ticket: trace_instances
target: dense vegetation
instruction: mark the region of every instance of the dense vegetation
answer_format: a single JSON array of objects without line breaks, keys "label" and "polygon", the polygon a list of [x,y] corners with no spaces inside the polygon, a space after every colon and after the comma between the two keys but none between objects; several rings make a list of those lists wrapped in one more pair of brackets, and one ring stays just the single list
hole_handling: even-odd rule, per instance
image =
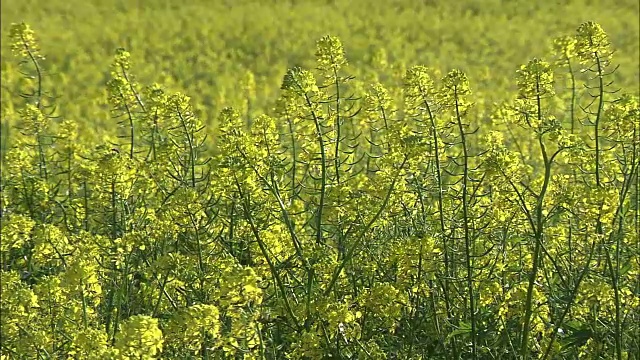
[{"label": "dense vegetation", "polygon": [[[121,359],[640,359],[640,111],[638,91],[637,3],[612,7],[598,1],[548,4],[490,1],[476,7],[459,3],[371,2],[369,18],[334,21],[338,14],[354,14],[362,2],[279,2],[266,6],[252,1],[215,3],[206,11],[201,1],[179,8],[157,1],[153,7],[127,8],[128,2],[112,0],[115,11],[92,4],[67,9],[69,30],[44,15],[73,3],[53,1],[24,16],[32,25],[19,21],[6,28],[5,16],[18,16],[34,1],[3,5],[2,116],[0,359]],[[120,31],[89,31],[102,16],[123,25],[133,12],[139,20]],[[524,22],[525,14],[564,9],[572,9],[572,16],[535,16]],[[289,28],[273,26],[272,14],[287,16]],[[442,28],[441,38],[428,38],[419,32]],[[69,41],[69,48],[48,49],[47,42]],[[227,9],[230,15],[220,25],[210,19]],[[316,33],[330,23],[338,36]],[[539,25],[558,32],[548,42]],[[434,22],[417,21],[427,13],[440,14]],[[520,59],[522,48],[536,53],[530,60]],[[572,34],[560,30],[566,22],[575,22]],[[84,31],[96,37],[69,39]],[[575,21],[584,15],[599,21]],[[507,28],[492,32],[488,24]],[[315,45],[304,43],[314,35]]]},{"label": "dense vegetation", "polygon": [[[369,1],[297,0],[260,1],[252,0],[194,0],[184,3],[168,0],[105,0],[101,1],[67,0],[5,0],[1,2],[2,62],[3,102],[20,96],[4,91],[15,87],[21,81],[10,53],[9,29],[12,23],[27,22],[37,31],[47,58],[48,88],[55,95],[67,118],[82,119],[91,118],[96,127],[109,133],[113,123],[109,117],[105,84],[108,80],[110,59],[120,46],[132,52],[134,72],[141,83],[159,82],[172,91],[182,91],[193,99],[194,111],[205,125],[214,125],[218,114],[224,107],[232,106],[242,113],[248,112],[253,116],[270,111],[277,96],[282,77],[287,69],[297,65],[309,69],[315,68],[313,52],[316,40],[327,34],[336,35],[347,47],[352,65],[350,71],[359,81],[380,81],[390,89],[400,87],[406,67],[423,64],[445,72],[453,68],[462,69],[473,82],[475,101],[483,101],[488,105],[501,100],[506,91],[515,91],[513,76],[518,65],[547,53],[552,39],[560,35],[572,33],[578,24],[593,20],[606,29],[616,50],[616,63],[621,67],[612,77],[617,85],[638,96],[640,74],[640,26],[639,22],[640,4],[635,0],[618,0],[613,7],[610,0],[573,0],[551,1],[501,0],[422,1],[406,0]],[[243,84],[255,83],[254,92],[242,91]]]}]

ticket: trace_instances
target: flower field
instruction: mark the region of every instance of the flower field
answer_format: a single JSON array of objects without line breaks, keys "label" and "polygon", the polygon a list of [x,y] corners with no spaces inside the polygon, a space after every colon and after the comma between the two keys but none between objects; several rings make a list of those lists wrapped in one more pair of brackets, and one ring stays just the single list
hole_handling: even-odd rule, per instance
[{"label": "flower field", "polygon": [[638,3],[624,0],[614,7],[603,1],[570,0],[545,3],[491,0],[450,2],[428,1],[225,1],[185,3],[111,0],[99,2],[2,2],[2,124],[0,202],[0,359],[595,359],[640,360],[640,92]]}]

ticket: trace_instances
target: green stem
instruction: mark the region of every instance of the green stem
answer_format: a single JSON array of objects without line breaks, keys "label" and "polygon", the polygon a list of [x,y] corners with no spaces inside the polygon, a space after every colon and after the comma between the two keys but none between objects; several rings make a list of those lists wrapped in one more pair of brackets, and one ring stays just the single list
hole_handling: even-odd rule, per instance
[{"label": "green stem", "polygon": [[326,151],[320,121],[313,109],[312,111],[313,106],[309,97],[305,93],[305,98],[307,105],[311,110],[311,112],[315,126],[318,141],[320,149],[321,159],[321,181],[320,198],[317,212],[316,225],[316,244],[322,244],[322,220],[325,201],[325,197],[327,182],[327,166]]},{"label": "green stem", "polygon": [[465,249],[467,277],[467,289],[469,300],[469,307],[471,323],[471,337],[472,355],[473,359],[477,359],[477,333],[476,314],[473,283],[473,267],[472,263],[473,251],[472,237],[470,233],[469,222],[468,188],[469,166],[469,157],[465,133],[462,122],[462,117],[459,110],[459,105],[457,89],[454,89],[455,95],[455,104],[456,116],[462,144],[464,161],[463,167],[462,192],[463,218],[463,225],[465,241]]}]

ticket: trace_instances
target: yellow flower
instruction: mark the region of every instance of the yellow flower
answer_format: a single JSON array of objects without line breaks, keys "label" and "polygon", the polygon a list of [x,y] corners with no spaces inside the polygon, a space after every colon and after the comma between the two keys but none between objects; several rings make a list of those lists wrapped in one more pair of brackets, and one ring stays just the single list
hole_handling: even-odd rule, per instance
[{"label": "yellow flower", "polygon": [[154,359],[162,352],[163,344],[163,335],[158,326],[158,320],[145,315],[134,315],[123,322],[119,331],[116,337],[116,347],[119,351],[119,358],[124,360],[145,359]]}]

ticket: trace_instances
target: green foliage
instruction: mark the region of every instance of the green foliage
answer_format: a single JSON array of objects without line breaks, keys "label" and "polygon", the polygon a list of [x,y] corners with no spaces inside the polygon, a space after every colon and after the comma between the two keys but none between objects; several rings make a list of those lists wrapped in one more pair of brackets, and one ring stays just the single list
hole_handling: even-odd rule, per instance
[{"label": "green foliage", "polygon": [[[640,351],[640,112],[638,94],[613,91],[619,71],[606,32],[595,22],[585,22],[574,35],[557,38],[545,57],[533,58],[509,77],[514,91],[474,84],[474,76],[457,68],[442,73],[434,67],[390,65],[386,50],[374,52],[374,70],[359,67],[337,36],[323,36],[316,42],[315,63],[280,72],[280,92],[271,92],[274,106],[266,111],[269,96],[257,97],[259,72],[246,71],[227,84],[238,98],[236,108],[220,101],[214,127],[196,109],[214,87],[202,86],[192,98],[153,78],[137,64],[136,47],[115,49],[109,75],[96,98],[109,108],[77,105],[50,95],[55,86],[35,33],[24,23],[14,24],[9,32],[14,59],[2,65],[25,95],[3,107],[3,127],[12,129],[3,158],[1,206],[2,240],[0,247],[2,359],[56,358],[107,359],[504,359],[633,359]],[[310,2],[291,6],[303,9],[331,5]],[[16,62],[23,71],[19,79],[14,72]],[[76,80],[85,87],[92,81]]]},{"label": "green foliage", "polygon": [[[125,0],[89,1],[67,1],[7,0],[2,2],[0,29],[4,40],[8,37],[11,23],[26,22],[36,28],[47,57],[47,87],[70,119],[90,119],[97,134],[82,134],[100,140],[103,134],[112,134],[104,85],[110,78],[108,67],[117,48],[123,47],[132,52],[135,59],[132,70],[142,84],[159,82],[172,91],[181,91],[193,97],[195,112],[206,126],[215,125],[218,113],[225,107],[235,107],[245,119],[269,111],[277,98],[283,72],[295,66],[314,68],[315,40],[332,33],[349,47],[351,74],[364,81],[380,81],[383,85],[397,88],[406,69],[416,64],[425,64],[441,70],[456,68],[463,70],[472,80],[476,93],[488,105],[501,99],[504,92],[513,90],[512,76],[516,65],[545,54],[554,35],[571,33],[577,23],[593,20],[607,29],[612,44],[617,49],[616,62],[622,66],[611,78],[627,92],[638,95],[640,25],[638,21],[639,6],[636,0],[617,1],[615,6],[604,0],[575,0],[534,2],[521,0],[443,1],[386,0],[382,2],[309,0],[266,1],[242,0],[191,1],[187,5],[166,1],[144,1],[135,5]],[[11,102],[16,109],[20,101],[18,86],[26,81],[16,73],[16,67],[10,56],[10,40],[2,42],[3,109]],[[239,91],[242,80],[252,77],[255,84],[253,91]],[[391,93],[399,104],[402,100],[398,93]]]}]

